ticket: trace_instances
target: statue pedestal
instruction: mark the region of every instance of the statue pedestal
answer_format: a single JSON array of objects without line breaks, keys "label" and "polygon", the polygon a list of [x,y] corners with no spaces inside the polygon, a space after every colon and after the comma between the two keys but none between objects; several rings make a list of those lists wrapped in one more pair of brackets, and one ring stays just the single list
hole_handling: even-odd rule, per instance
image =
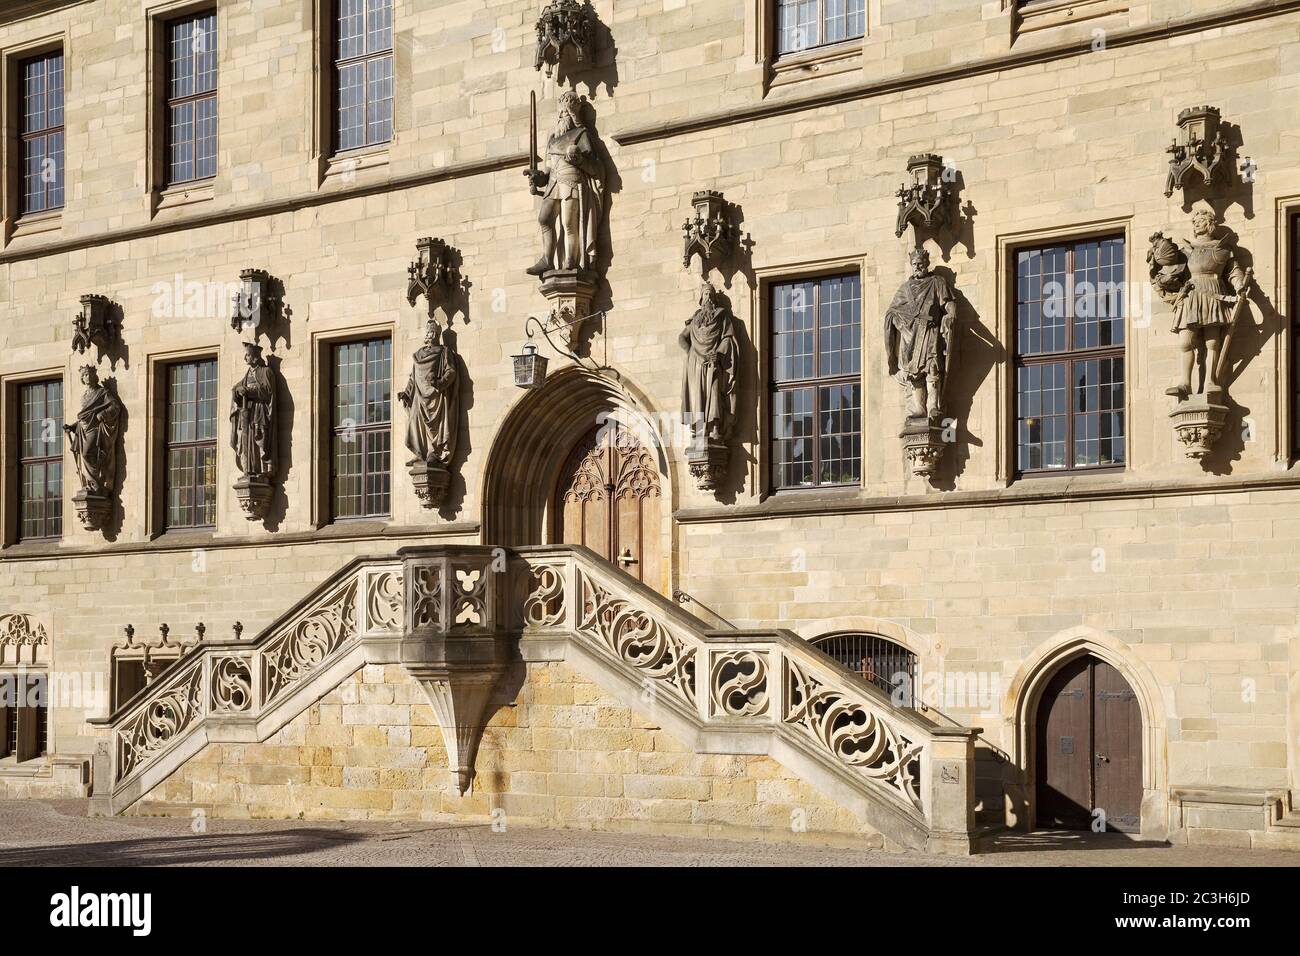
[{"label": "statue pedestal", "polygon": [[[1210,401],[1210,395],[1194,395],[1179,403],[1169,415],[1178,438],[1185,447],[1186,456],[1194,460],[1200,460],[1211,451],[1221,434],[1229,411],[1227,407]],[[1216,392],[1212,397],[1218,397]]]},{"label": "statue pedestal", "polygon": [[552,270],[542,275],[541,292],[551,305],[549,325],[558,331],[562,342],[568,351],[574,352],[581,341],[581,332],[584,321],[591,312],[591,302],[596,290],[596,281],[594,275],[581,270]]},{"label": "statue pedestal", "polygon": [[273,493],[273,487],[269,479],[262,477],[243,477],[236,481],[234,488],[238,501],[248,520],[253,521],[265,518]]},{"label": "statue pedestal", "polygon": [[107,495],[87,492],[83,489],[75,494],[73,498],[74,508],[78,518],[86,530],[93,531],[99,530],[105,525],[112,511],[113,501],[111,496]]},{"label": "statue pedestal", "polygon": [[714,491],[725,477],[729,465],[730,449],[726,444],[715,440],[704,442],[695,442],[690,445],[687,452],[687,461],[690,474],[695,480],[700,490],[709,492]]},{"label": "statue pedestal", "polygon": [[927,418],[908,418],[904,428],[899,434],[913,475],[927,478],[932,477],[938,462],[948,444],[942,438],[944,429],[940,426],[930,424]]},{"label": "statue pedestal", "polygon": [[417,462],[409,466],[409,472],[412,478],[416,496],[427,509],[439,506],[444,501],[450,482],[451,475],[447,468],[437,463]]}]

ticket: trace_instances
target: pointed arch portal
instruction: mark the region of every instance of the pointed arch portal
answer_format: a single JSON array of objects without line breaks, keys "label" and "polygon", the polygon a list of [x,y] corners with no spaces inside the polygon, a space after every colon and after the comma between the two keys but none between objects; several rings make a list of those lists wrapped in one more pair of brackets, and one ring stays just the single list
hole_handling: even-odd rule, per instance
[{"label": "pointed arch portal", "polygon": [[672,497],[668,456],[645,399],[615,380],[571,366],[550,375],[542,387],[523,396],[502,420],[488,457],[482,493],[482,544],[511,547],[563,542],[585,545],[661,591],[669,580],[666,556],[670,554]]}]

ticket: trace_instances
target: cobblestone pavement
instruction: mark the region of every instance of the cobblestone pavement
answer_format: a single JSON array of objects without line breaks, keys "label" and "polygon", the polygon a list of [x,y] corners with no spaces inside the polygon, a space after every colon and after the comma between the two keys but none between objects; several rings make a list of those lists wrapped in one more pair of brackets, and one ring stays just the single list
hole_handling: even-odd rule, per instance
[{"label": "cobblestone pavement", "polygon": [[1300,853],[1136,844],[1118,835],[1045,833],[999,837],[984,854],[958,859],[813,846],[703,838],[512,828],[497,834],[485,826],[432,823],[331,823],[327,822],[207,820],[207,833],[194,834],[188,818],[135,817],[87,818],[84,800],[0,800],[0,866],[37,865],[202,865],[593,866],[909,866],[914,865],[981,866],[1029,865],[1038,866],[1300,866]]}]

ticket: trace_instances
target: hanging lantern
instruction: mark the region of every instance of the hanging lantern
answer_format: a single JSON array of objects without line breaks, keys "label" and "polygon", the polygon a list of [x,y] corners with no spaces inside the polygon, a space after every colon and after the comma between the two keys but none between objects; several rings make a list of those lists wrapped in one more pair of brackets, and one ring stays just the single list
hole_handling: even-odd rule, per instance
[{"label": "hanging lantern", "polygon": [[538,353],[537,348],[534,344],[528,343],[524,345],[522,354],[512,356],[513,364],[514,384],[520,388],[533,389],[541,387],[545,380],[547,369],[548,359]]}]

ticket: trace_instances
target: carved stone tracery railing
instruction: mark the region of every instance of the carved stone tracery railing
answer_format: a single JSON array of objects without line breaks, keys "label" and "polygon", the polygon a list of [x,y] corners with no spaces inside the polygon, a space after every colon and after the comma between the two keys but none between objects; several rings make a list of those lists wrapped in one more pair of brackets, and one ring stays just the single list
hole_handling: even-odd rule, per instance
[{"label": "carved stone tracery railing", "polygon": [[112,786],[116,790],[132,782],[211,718],[243,717],[251,720],[271,709],[298,687],[346,652],[362,634],[400,633],[403,626],[402,566],[390,559],[384,562],[358,562],[345,569],[252,641],[213,641],[193,645],[116,714],[100,722],[112,726]]},{"label": "carved stone tracery railing", "polygon": [[367,661],[399,662],[426,692],[443,735],[454,784],[462,794],[473,786],[475,755],[503,676],[522,659],[523,642],[566,660],[575,655],[622,682],[613,685],[665,719],[704,753],[771,754],[859,807],[867,819],[902,845],[967,853],[973,821],[973,728],[941,724],[890,702],[889,697],[788,631],[714,631],[670,600],[581,547],[565,546],[504,550],[484,547],[440,546],[404,549],[397,558],[357,561],[331,578],[254,640],[202,643],[171,665],[118,713],[100,723],[112,728],[111,767],[96,765],[96,796],[102,779],[113,783],[102,809],[114,813],[138,799],[209,741],[265,739]]}]

